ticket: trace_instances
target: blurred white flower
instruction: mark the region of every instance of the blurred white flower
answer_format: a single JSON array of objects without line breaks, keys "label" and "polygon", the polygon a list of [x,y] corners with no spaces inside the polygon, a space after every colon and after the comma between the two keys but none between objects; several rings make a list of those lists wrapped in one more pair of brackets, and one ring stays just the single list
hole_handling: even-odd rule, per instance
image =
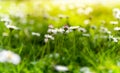
[{"label": "blurred white flower", "polygon": [[0,15],[1,16],[1,20],[0,21],[9,22],[11,22],[11,20],[9,16],[10,15]]},{"label": "blurred white flower", "polygon": [[3,31],[2,36],[8,36],[10,35],[6,32],[4,32]]},{"label": "blurred white flower", "polygon": [[54,37],[52,35],[46,34],[45,33],[45,38],[47,38],[53,40],[54,40]]},{"label": "blurred white flower", "polygon": [[118,21],[110,21],[110,24],[115,25],[119,24],[118,23]]},{"label": "blurred white flower", "polygon": [[53,29],[48,29],[48,31],[46,32],[50,33],[57,34],[58,30],[57,28]]},{"label": "blurred white flower", "polygon": [[119,38],[115,37],[114,37],[111,35],[110,34],[108,38],[113,40],[113,42],[118,42]]},{"label": "blurred white flower", "polygon": [[113,73],[113,70],[111,69],[107,72],[109,73]]},{"label": "blurred white flower", "polygon": [[111,30],[110,32],[106,27],[100,27],[100,32],[103,33],[111,34]]},{"label": "blurred white flower", "polygon": [[112,39],[114,37],[111,35],[109,35],[109,39]]},{"label": "blurred white flower", "polygon": [[41,33],[33,32],[32,32],[33,37],[34,36],[38,36],[39,38],[40,34]]},{"label": "blurred white flower", "polygon": [[97,27],[94,25],[91,26],[92,29],[96,29]]},{"label": "blurred white flower", "polygon": [[106,38],[104,39],[108,38],[108,36],[102,35],[98,37],[102,38]]},{"label": "blurred white flower", "polygon": [[114,8],[113,11],[113,15],[119,12],[120,11],[119,8]]},{"label": "blurred white flower", "polygon": [[80,72],[85,73],[92,73],[88,67],[82,67],[81,69],[80,67]]},{"label": "blurred white flower", "polygon": [[120,19],[120,9],[116,8],[114,8],[113,11],[113,15],[116,19]]},{"label": "blurred white flower", "polygon": [[83,14],[84,13],[84,9],[83,8],[79,8],[78,10],[77,8],[77,13],[79,14]]},{"label": "blurred white flower", "polygon": [[115,16],[115,18],[120,19],[120,10]]},{"label": "blurred white flower", "polygon": [[8,29],[17,30],[21,29],[17,27],[12,25],[5,25]]},{"label": "blurred white flower", "polygon": [[0,51],[0,62],[4,63],[2,62],[8,62],[16,65],[19,64],[21,59],[19,55],[15,53],[8,50],[4,50]]},{"label": "blurred white flower", "polygon": [[49,57],[52,58],[54,57],[57,58],[61,55],[58,53],[53,53],[55,54],[50,54]]},{"label": "blurred white flower", "polygon": [[117,65],[118,66],[120,67],[120,62],[118,60]]},{"label": "blurred white flower", "polygon": [[67,7],[66,9],[66,6],[62,5],[60,6],[59,6],[61,11],[66,11]]},{"label": "blurred white flower", "polygon": [[48,33],[52,33],[52,30],[54,29],[48,29],[47,31]]},{"label": "blurred white flower", "polygon": [[70,10],[71,8],[71,10],[75,8],[75,6],[71,4],[67,7],[69,7]]},{"label": "blurred white flower", "polygon": [[54,27],[51,23],[48,27],[49,29],[53,29]]},{"label": "blurred white flower", "polygon": [[84,24],[86,25],[90,24],[90,20],[86,19],[88,20],[84,20]]},{"label": "blurred white flower", "polygon": [[112,37],[113,41],[114,42],[118,42],[118,39],[114,37],[113,39]]},{"label": "blurred white flower", "polygon": [[108,31],[105,33],[110,34],[111,34],[111,31]]},{"label": "blurred white flower", "polygon": [[45,38],[44,41],[46,44],[48,42],[48,38]]},{"label": "blurred white flower", "polygon": [[115,27],[114,30],[116,31],[120,31],[120,27]]},{"label": "blurred white flower", "polygon": [[44,5],[45,10],[50,11],[51,9],[51,7],[50,6],[46,4],[45,7]]},{"label": "blurred white flower", "polygon": [[86,32],[88,31],[84,28],[80,28],[82,27],[78,28],[78,31],[85,32]]},{"label": "blurred white flower", "polygon": [[92,11],[93,13],[93,8],[89,7],[85,9],[85,14],[87,15],[91,13]]},{"label": "blurred white flower", "polygon": [[79,26],[73,26],[69,27],[69,30],[75,30],[79,28]]},{"label": "blurred white flower", "polygon": [[68,33],[67,34],[73,31],[74,30],[69,30],[71,29],[65,31],[67,32],[64,33]]},{"label": "blurred white flower", "polygon": [[59,28],[58,31],[60,33],[64,33],[65,30],[63,28]]},{"label": "blurred white flower", "polygon": [[68,25],[64,25],[63,28],[65,31],[69,29],[69,26]]},{"label": "blurred white flower", "polygon": [[52,32],[53,34],[57,34],[58,30],[57,28],[53,29]]},{"label": "blurred white flower", "polygon": [[86,37],[90,37],[90,34],[81,34]]},{"label": "blurred white flower", "polygon": [[57,65],[54,67],[56,71],[63,72],[65,72],[69,70],[66,66],[58,65]]}]

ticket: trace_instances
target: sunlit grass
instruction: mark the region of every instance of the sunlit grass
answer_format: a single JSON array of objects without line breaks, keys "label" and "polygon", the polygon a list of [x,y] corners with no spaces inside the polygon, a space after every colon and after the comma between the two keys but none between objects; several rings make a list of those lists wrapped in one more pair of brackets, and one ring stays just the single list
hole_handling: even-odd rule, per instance
[{"label": "sunlit grass", "polygon": [[[119,23],[119,19],[115,19],[117,18],[113,15],[113,8],[118,8],[120,7],[116,5],[110,6],[108,5],[106,6],[102,4],[94,5],[89,4],[87,5],[78,5],[77,3],[73,3],[67,4],[61,3],[55,4],[54,2],[46,1],[29,1],[17,2],[7,1],[3,2],[4,1],[0,2],[0,36],[0,49],[3,50],[7,49],[16,53],[21,56],[21,60],[20,64],[16,65],[12,64],[8,62],[0,63],[0,73],[89,73],[87,72],[94,73],[119,73],[120,71],[120,51],[119,49],[120,41],[119,34],[120,36],[119,29],[120,31]],[[59,72],[62,71],[64,72]]]}]

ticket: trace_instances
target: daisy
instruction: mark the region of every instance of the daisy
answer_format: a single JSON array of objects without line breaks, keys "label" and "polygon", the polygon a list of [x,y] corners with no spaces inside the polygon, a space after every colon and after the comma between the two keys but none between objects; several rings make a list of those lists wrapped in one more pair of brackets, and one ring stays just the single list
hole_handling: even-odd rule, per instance
[{"label": "daisy", "polygon": [[4,63],[5,62],[11,63],[16,65],[19,64],[21,59],[19,55],[11,51],[7,50],[4,50],[0,51],[0,62]]},{"label": "daisy", "polygon": [[32,32],[33,37],[34,36],[38,36],[39,38],[40,34],[41,33],[33,32]]},{"label": "daisy", "polygon": [[120,27],[115,27],[114,29],[115,31],[119,31],[120,29]]},{"label": "daisy", "polygon": [[21,29],[17,27],[12,25],[5,25],[8,29],[13,30],[18,30]]},{"label": "daisy", "polygon": [[84,28],[80,28],[82,27],[78,28],[78,31],[85,32],[86,32],[88,31]]},{"label": "daisy", "polygon": [[110,21],[110,24],[115,25],[119,24],[118,23],[118,21]]},{"label": "daisy", "polygon": [[49,29],[53,29],[54,27],[51,23],[48,27]]},{"label": "daisy", "polygon": [[48,39],[54,40],[54,37],[52,35],[46,34],[45,33],[45,38]]},{"label": "daisy", "polygon": [[88,20],[84,20],[84,24],[86,25],[90,24],[90,20],[86,19]]},{"label": "daisy", "polygon": [[66,31],[62,28],[61,28],[57,30],[59,31],[57,32],[63,33]]},{"label": "daisy", "polygon": [[44,41],[46,44],[48,42],[48,38],[45,38]]},{"label": "daisy", "polygon": [[68,28],[71,30],[75,30],[79,28],[79,26],[72,26]]},{"label": "daisy", "polygon": [[59,65],[57,65],[54,67],[56,71],[63,72],[69,71],[67,70],[69,69],[65,66]]},{"label": "daisy", "polygon": [[92,73],[88,67],[82,67],[80,70],[80,72],[85,73]]}]

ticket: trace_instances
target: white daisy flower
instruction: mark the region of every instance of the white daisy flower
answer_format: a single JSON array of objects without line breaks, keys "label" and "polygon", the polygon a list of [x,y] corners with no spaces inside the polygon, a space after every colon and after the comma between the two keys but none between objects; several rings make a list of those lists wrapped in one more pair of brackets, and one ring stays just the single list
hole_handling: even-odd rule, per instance
[{"label": "white daisy flower", "polygon": [[54,57],[57,58],[60,56],[59,53],[53,53],[55,54],[50,54],[49,57],[52,58]]},{"label": "white daisy flower", "polygon": [[85,73],[92,73],[88,67],[82,67],[81,69],[80,67],[80,72]]},{"label": "white daisy flower", "polygon": [[48,29],[47,31],[48,33],[52,33],[52,30],[54,29]]},{"label": "white daisy flower", "polygon": [[103,27],[100,27],[100,32],[103,33],[111,34],[111,30],[110,32],[107,28]]},{"label": "white daisy flower", "polygon": [[85,14],[87,15],[91,13],[92,11],[93,13],[93,9],[90,7],[89,7],[85,9]]},{"label": "white daisy flower", "polygon": [[65,31],[69,29],[69,27],[70,26],[66,25],[62,27]]},{"label": "white daisy flower", "polygon": [[68,33],[67,34],[73,31],[74,30],[69,30],[71,29],[65,31],[67,32],[64,33]]},{"label": "white daisy flower", "polygon": [[102,35],[98,37],[102,38],[106,38],[104,39],[108,38],[108,36]]},{"label": "white daisy flower", "polygon": [[80,28],[82,27],[78,28],[78,31],[85,32],[86,32],[88,31],[84,28]]},{"label": "white daisy flower", "polygon": [[52,32],[53,34],[57,34],[58,30],[57,28],[53,29]]},{"label": "white daisy flower", "polygon": [[114,8],[113,10],[113,14],[115,14],[119,12],[120,11],[119,8]]},{"label": "white daisy flower", "polygon": [[4,63],[2,62],[8,62],[16,65],[20,63],[21,59],[19,55],[15,53],[8,50],[4,50],[0,51],[0,62]]},{"label": "white daisy flower", "polygon": [[10,17],[7,15],[2,15],[2,17],[0,21],[11,22]]},{"label": "white daisy flower", "polygon": [[118,39],[114,37],[113,39],[112,37],[113,41],[114,42],[118,42]]},{"label": "white daisy flower", "polygon": [[90,37],[90,34],[81,34],[86,37]]},{"label": "white daisy flower", "polygon": [[38,36],[39,38],[40,34],[41,33],[33,32],[32,32],[33,37],[34,36]]},{"label": "white daisy flower", "polygon": [[50,33],[57,34],[58,30],[57,28],[53,29],[48,29],[48,31],[46,32]]},{"label": "white daisy flower", "polygon": [[84,20],[84,24],[86,25],[90,24],[90,20],[86,19],[88,20]]},{"label": "white daisy flower", "polygon": [[64,33],[65,30],[62,28],[61,28],[57,30],[59,31],[57,32]]},{"label": "white daisy flower", "polygon": [[45,38],[44,41],[46,44],[48,42],[48,38]]},{"label": "white daisy flower", "polygon": [[12,25],[7,25],[5,26],[9,29],[15,30],[19,30],[20,28],[17,27]]},{"label": "white daisy flower", "polygon": [[118,19],[119,19],[120,9],[116,8],[114,8],[113,11],[113,16]]},{"label": "white daisy flower", "polygon": [[54,37],[52,35],[46,34],[45,33],[45,38],[47,38],[53,40],[54,40]]},{"label": "white daisy flower", "polygon": [[54,27],[51,23],[48,27],[49,29],[53,29]]},{"label": "white daisy flower", "polygon": [[72,26],[68,28],[71,30],[75,30],[79,28],[79,26]]},{"label": "white daisy flower", "polygon": [[98,28],[94,25],[92,25],[91,27],[92,29],[96,29]]},{"label": "white daisy flower", "polygon": [[77,13],[79,14],[83,14],[84,13],[84,9],[83,8],[79,8],[78,10],[77,8]]},{"label": "white daisy flower", "polygon": [[110,34],[111,34],[111,31],[108,31],[105,33]]},{"label": "white daisy flower", "polygon": [[66,66],[58,65],[57,65],[54,67],[56,71],[63,72],[65,72],[69,70]]},{"label": "white daisy flower", "polygon": [[112,39],[114,37],[111,35],[109,35],[109,39]]},{"label": "white daisy flower", "polygon": [[118,21],[110,21],[110,24],[115,25],[119,24],[118,23]]},{"label": "white daisy flower", "polygon": [[114,30],[116,31],[120,31],[120,27],[115,27]]},{"label": "white daisy flower", "polygon": [[71,8],[71,10],[75,8],[75,6],[71,4],[67,7],[69,7],[70,10]]},{"label": "white daisy flower", "polygon": [[120,10],[115,16],[115,18],[120,19]]},{"label": "white daisy flower", "polygon": [[67,6],[61,5],[60,8],[61,11],[66,11],[67,8],[65,7]]},{"label": "white daisy flower", "polygon": [[118,60],[117,65],[118,66],[120,67],[120,62]]}]

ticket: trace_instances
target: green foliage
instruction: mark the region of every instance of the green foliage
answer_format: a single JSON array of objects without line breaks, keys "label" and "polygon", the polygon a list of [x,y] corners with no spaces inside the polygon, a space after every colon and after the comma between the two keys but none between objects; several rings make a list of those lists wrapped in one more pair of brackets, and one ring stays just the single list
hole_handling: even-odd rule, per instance
[{"label": "green foliage", "polygon": [[[116,42],[109,38],[110,34],[100,32],[101,26],[108,28],[111,31],[112,35],[119,38],[120,33],[118,32],[120,31],[114,31],[113,28],[120,25],[111,25],[109,22],[112,20],[117,20],[113,17],[112,12],[112,8],[101,6],[95,7],[97,6],[90,6],[93,7],[94,11],[88,15],[80,14],[80,15],[76,13],[77,7],[73,10],[67,9],[66,11],[62,11],[56,7],[51,5],[52,10],[47,12],[50,16],[50,18],[48,15],[48,17],[44,15],[44,12],[39,14],[39,16],[36,12],[36,15],[34,11],[32,15],[30,12],[26,12],[26,15],[22,18],[11,15],[7,12],[10,17],[12,24],[20,28],[20,30],[11,30],[5,27],[5,22],[1,21],[0,24],[0,48],[3,49],[7,49],[13,51],[17,53],[21,56],[21,63],[17,65],[13,65],[9,63],[0,63],[0,73],[61,73],[63,72],[58,72],[54,69],[55,65],[64,65],[68,67],[70,71],[62,73],[81,73],[80,70],[83,67],[89,67],[92,72],[95,73],[119,73],[120,71],[120,65],[117,64],[120,63],[120,48],[119,50],[120,45],[120,41]],[[53,35],[55,39],[53,40],[49,40],[46,44],[44,40],[45,36],[48,32],[47,32],[49,28],[47,27],[51,24],[55,26],[55,28],[60,28],[65,25],[73,26],[77,25],[81,27],[86,29],[87,32],[82,32],[75,30],[74,30],[68,34],[64,33],[58,33],[54,35],[53,33]],[[61,13],[67,16],[69,17],[62,18],[57,16]],[[40,36],[34,36],[33,37],[32,32],[36,32],[40,33]],[[86,25],[84,24],[84,20],[87,20],[85,19],[90,20],[90,23]],[[8,36],[3,36],[3,32],[8,34]],[[100,23],[103,19],[106,23]],[[96,26],[96,29],[91,28],[92,26]],[[91,36],[86,36],[82,34],[88,34]],[[107,36],[107,38],[101,38],[105,36]],[[44,4],[41,6],[41,10],[43,5],[44,8]],[[9,4],[8,2],[8,6],[9,8]],[[42,11],[37,11],[40,12]],[[0,12],[3,13],[5,12]]]}]

